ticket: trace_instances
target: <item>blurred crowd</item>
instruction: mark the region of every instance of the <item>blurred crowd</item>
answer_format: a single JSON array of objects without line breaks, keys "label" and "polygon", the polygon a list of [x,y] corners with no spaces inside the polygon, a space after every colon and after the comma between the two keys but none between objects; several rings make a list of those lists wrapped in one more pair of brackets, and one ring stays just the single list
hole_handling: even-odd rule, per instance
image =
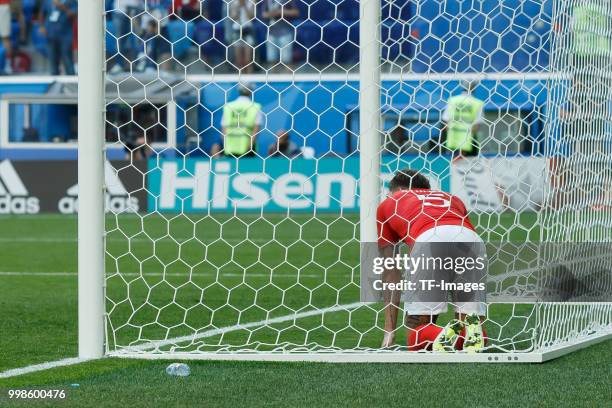
[{"label": "blurred crowd", "polygon": [[[209,72],[311,72],[356,70],[359,59],[359,0],[104,0],[106,11],[106,33],[107,69],[112,73],[158,70],[183,72],[190,74]],[[457,23],[465,32],[450,29],[452,16],[441,12],[440,5],[464,4],[458,0],[422,0],[422,4],[408,0],[382,0],[380,33],[381,53],[386,69],[408,69],[415,73],[432,72],[446,73],[463,72],[534,72],[548,69],[551,27],[551,11],[545,8],[546,3],[505,0],[502,8],[476,8],[457,16]],[[73,75],[77,69],[77,0],[0,0],[0,73],[23,73],[30,72]],[[460,35],[471,41],[457,41]]]},{"label": "blurred crowd", "polygon": [[2,45],[0,49],[0,72],[4,74],[21,73],[44,70],[54,75],[60,74],[60,67],[63,67],[63,74],[74,75],[76,68],[75,62],[77,49],[76,30],[77,0],[0,0],[0,36],[2,40]]},{"label": "blurred crowd", "polygon": [[291,69],[294,61],[294,44],[296,40],[296,29],[292,23],[301,15],[295,0],[148,0],[145,5],[143,0],[107,0],[107,53],[109,57],[109,70],[113,73],[125,71],[168,70],[181,70],[197,61],[226,70],[238,69],[245,73],[251,73],[263,67],[268,68],[278,65]]},{"label": "blurred crowd", "polygon": [[[251,73],[262,66],[282,65],[290,68],[294,58],[295,29],[290,22],[299,17],[300,12],[293,0],[230,0],[211,2],[200,0],[105,0],[107,21],[106,46],[110,73],[156,70],[160,68],[168,70],[179,69],[188,63],[186,59],[207,61],[219,57],[217,62]],[[77,61],[77,0],[0,0],[0,73],[5,75],[32,72],[56,75],[74,75],[78,70]]]}]

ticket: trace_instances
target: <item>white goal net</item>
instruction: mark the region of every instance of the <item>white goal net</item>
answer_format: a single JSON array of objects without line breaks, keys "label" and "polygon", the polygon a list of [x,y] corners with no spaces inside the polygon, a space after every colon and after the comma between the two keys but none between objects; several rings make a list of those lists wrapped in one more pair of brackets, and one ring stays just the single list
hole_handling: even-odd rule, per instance
[{"label": "white goal net", "polygon": [[[605,0],[488,1],[398,0],[294,0],[118,1],[105,12],[106,75],[105,130],[107,169],[123,181],[129,199],[124,206],[110,206],[105,215],[104,352],[112,356],[390,361],[539,361],[610,336],[612,328],[610,237],[612,202],[612,6]],[[376,206],[385,197],[390,176],[407,167],[426,175],[435,188],[461,197],[480,236],[486,241],[488,258],[485,348],[477,355],[407,351],[409,330],[400,314],[394,346],[382,349],[385,304],[361,300],[360,250],[376,241]],[[451,101],[470,96],[474,115],[458,115]],[[470,146],[457,142],[459,126],[469,126]],[[454,317],[451,306],[435,323],[441,327]]]}]

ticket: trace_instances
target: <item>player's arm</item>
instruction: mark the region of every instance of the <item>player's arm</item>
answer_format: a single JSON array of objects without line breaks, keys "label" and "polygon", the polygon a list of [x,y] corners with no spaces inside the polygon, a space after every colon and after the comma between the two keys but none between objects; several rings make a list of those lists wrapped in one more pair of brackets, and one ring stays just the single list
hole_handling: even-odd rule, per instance
[{"label": "player's arm", "polygon": [[[401,295],[401,291],[397,290],[383,290],[383,296],[385,307],[385,314],[384,335],[382,347],[389,347],[393,345],[395,341],[395,330],[397,326],[397,320]],[[401,271],[395,268],[384,271],[382,277],[383,283],[399,283],[401,276]],[[379,249],[379,255],[384,258],[393,257],[395,252],[394,248],[397,246],[389,245]]]},{"label": "player's arm", "polygon": [[[393,257],[401,241],[394,229],[392,225],[392,220],[395,214],[395,201],[390,201],[388,197],[377,209],[377,227],[379,256],[383,258]],[[395,330],[397,326],[397,320],[401,295],[401,291],[392,291],[386,290],[387,284],[384,289],[383,295],[385,315],[383,347],[389,347],[394,344],[395,336]],[[393,269],[385,269],[382,276],[383,284],[399,282],[401,277],[401,271]]]}]

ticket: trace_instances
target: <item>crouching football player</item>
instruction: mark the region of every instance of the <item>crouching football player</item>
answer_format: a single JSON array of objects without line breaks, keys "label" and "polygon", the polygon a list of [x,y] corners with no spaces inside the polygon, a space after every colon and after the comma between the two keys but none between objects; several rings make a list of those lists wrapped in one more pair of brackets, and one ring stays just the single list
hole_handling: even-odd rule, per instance
[{"label": "crouching football player", "polygon": [[[458,253],[454,249],[468,247],[471,254],[486,260],[485,246],[470,221],[464,204],[459,198],[445,192],[432,190],[428,179],[417,171],[406,169],[398,172],[390,182],[388,196],[379,206],[377,212],[378,243],[380,255],[384,257],[394,257],[401,242],[407,243],[412,259],[434,247],[433,253],[439,252]],[[405,323],[408,329],[407,342],[409,350],[414,351],[426,349],[436,351],[464,350],[468,352],[480,352],[485,344],[485,334],[482,325],[486,311],[484,290],[463,292],[441,288],[425,290],[418,281],[414,281],[414,290],[406,291],[404,307]],[[401,292],[397,290],[385,290],[384,294],[385,308],[385,333],[382,347],[391,347],[394,343]],[[447,311],[447,300],[449,291],[456,309],[455,318],[444,327],[435,325],[439,314]],[[393,267],[383,273],[383,283],[398,283],[405,271]],[[463,278],[455,270],[444,276],[450,281]]]}]

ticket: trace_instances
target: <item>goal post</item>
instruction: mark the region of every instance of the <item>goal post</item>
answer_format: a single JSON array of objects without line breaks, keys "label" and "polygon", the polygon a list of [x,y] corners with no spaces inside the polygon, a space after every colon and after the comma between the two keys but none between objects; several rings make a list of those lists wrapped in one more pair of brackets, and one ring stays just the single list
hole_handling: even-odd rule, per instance
[{"label": "goal post", "polygon": [[[612,125],[607,108],[612,88],[606,69],[612,67],[610,44],[595,41],[599,52],[575,57],[576,30],[612,39],[612,9],[607,3],[591,0],[590,19],[575,26],[576,1],[521,2],[516,8],[453,0],[392,1],[372,0],[352,1],[307,1],[217,2],[218,8],[196,10],[174,2],[170,10],[143,0],[141,6],[105,8],[103,0],[79,2],[79,204],[78,225],[79,357],[86,359],[108,356],[132,358],[363,362],[542,362],[612,336],[612,304],[600,288],[609,288],[612,196]],[[399,318],[396,346],[381,350],[385,305],[360,297],[364,282],[363,249],[377,249],[376,211],[393,173],[408,166],[425,173],[435,188],[457,195],[465,202],[479,235],[486,241],[490,265],[486,322],[489,342],[482,353],[407,351],[405,323]],[[458,159],[447,153],[443,130],[449,125],[449,99],[470,91],[484,106],[473,129],[480,154]],[[252,149],[241,153],[242,144],[227,141],[246,134]],[[268,17],[284,7],[295,8],[278,18]],[[453,318],[451,311],[440,315],[441,326]],[[235,108],[249,117],[236,120]]]},{"label": "goal post", "polygon": [[360,122],[359,133],[360,168],[360,242],[373,242],[377,241],[376,220],[376,209],[379,202],[381,181],[380,176],[381,120],[380,110],[381,90],[380,18],[381,14],[381,0],[359,1],[360,29],[360,38],[364,40],[360,41],[359,80],[359,118]]},{"label": "goal post", "polygon": [[79,52],[78,123],[78,178],[79,182],[78,249],[78,341],[79,357],[84,359],[101,358],[105,351],[105,312],[104,281],[105,277],[104,248],[105,185],[104,181],[105,99],[105,52],[104,41],[105,29],[104,0],[89,0],[78,2],[78,34],[81,45]]}]

